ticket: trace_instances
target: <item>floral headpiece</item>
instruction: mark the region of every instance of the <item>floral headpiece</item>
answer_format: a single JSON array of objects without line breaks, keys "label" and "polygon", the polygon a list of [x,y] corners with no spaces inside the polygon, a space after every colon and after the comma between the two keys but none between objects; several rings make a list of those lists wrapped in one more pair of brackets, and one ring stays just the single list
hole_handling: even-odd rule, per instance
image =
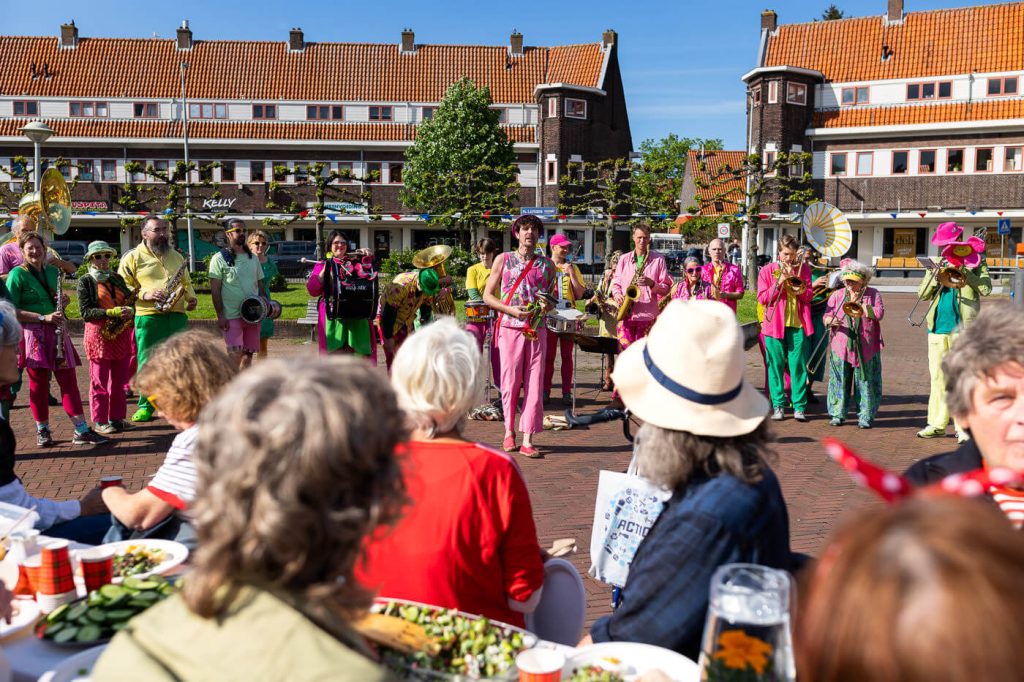
[{"label": "floral headpiece", "polygon": [[976,236],[972,236],[968,240],[961,242],[955,241],[948,243],[942,251],[942,257],[951,265],[957,267],[976,268],[981,262],[982,255],[985,250],[985,243],[983,239]]}]

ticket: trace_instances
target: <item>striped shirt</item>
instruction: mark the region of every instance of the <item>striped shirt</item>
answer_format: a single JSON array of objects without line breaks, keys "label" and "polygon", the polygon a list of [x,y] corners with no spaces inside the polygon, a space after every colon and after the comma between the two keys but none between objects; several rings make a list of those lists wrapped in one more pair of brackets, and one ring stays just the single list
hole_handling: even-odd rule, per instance
[{"label": "striped shirt", "polygon": [[990,490],[994,500],[1017,530],[1024,528],[1024,491],[1016,490],[1004,487],[993,486]]},{"label": "striped shirt", "polygon": [[147,487],[149,491],[178,510],[184,510],[189,506],[195,497],[197,478],[192,456],[197,441],[198,427],[194,424],[176,436],[160,468]]}]

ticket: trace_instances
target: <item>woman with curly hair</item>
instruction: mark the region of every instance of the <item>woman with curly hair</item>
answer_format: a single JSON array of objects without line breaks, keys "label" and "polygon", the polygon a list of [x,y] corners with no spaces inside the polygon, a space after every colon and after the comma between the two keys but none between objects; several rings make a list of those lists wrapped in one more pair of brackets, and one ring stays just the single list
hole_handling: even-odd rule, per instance
[{"label": "woman with curly hair", "polygon": [[371,597],[356,584],[352,574],[366,537],[376,528],[396,522],[406,492],[393,451],[408,435],[393,392],[370,365],[354,358],[268,360],[245,372],[200,415],[196,456],[200,492],[193,508],[200,544],[183,591],[137,617],[115,637],[92,673],[95,680],[315,679],[376,682],[392,678],[375,663],[351,624],[368,605]]}]

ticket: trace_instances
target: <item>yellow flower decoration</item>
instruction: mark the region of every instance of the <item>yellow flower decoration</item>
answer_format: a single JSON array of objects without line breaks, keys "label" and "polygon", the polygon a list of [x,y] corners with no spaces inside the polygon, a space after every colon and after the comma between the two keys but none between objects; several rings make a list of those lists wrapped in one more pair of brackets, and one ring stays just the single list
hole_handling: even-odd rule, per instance
[{"label": "yellow flower decoration", "polygon": [[743,670],[749,666],[758,674],[763,673],[768,662],[768,658],[773,651],[773,647],[762,640],[748,635],[741,630],[728,630],[721,633],[718,639],[719,650],[714,654],[714,658],[722,661],[727,668]]}]

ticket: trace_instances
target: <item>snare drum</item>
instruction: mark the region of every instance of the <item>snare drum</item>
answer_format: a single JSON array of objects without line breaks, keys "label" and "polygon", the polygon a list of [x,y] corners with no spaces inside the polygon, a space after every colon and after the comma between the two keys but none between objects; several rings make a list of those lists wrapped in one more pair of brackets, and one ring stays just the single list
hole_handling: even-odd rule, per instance
[{"label": "snare drum", "polygon": [[252,324],[260,323],[265,319],[276,319],[280,317],[282,312],[282,308],[279,302],[261,297],[256,296],[247,298],[241,303],[240,310],[241,317],[244,322]]},{"label": "snare drum", "polygon": [[466,318],[469,323],[487,323],[492,317],[492,312],[490,307],[481,300],[475,300],[465,302]]}]

